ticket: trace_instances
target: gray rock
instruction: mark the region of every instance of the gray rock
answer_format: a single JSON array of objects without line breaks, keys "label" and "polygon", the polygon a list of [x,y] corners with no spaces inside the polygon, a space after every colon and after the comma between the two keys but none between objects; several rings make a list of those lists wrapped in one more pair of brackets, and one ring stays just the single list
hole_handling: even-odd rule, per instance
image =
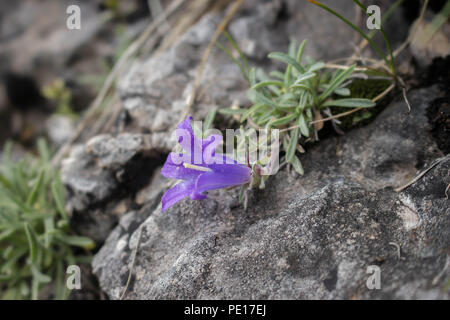
[{"label": "gray rock", "polygon": [[63,161],[61,171],[62,180],[68,191],[68,201],[74,227],[79,233],[90,237],[99,242],[103,242],[109,233],[116,224],[120,216],[133,206],[135,193],[151,183],[153,171],[161,161],[161,146],[158,146],[161,141],[158,136],[150,135],[124,133],[116,137],[105,134],[94,137],[84,145],[79,145],[73,148],[69,157]]},{"label": "gray rock", "polygon": [[[435,299],[449,299],[448,285],[450,276],[448,249],[450,241],[450,209],[444,191],[450,179],[450,158],[446,158],[410,187],[399,193],[392,191],[416,175],[418,168],[442,155],[429,133],[430,127],[424,114],[431,101],[441,94],[436,86],[409,92],[412,112],[408,115],[406,104],[401,100],[393,102],[368,126],[354,130],[342,137],[330,138],[316,144],[301,159],[306,172],[302,177],[294,176],[283,170],[269,180],[265,189],[252,192],[247,213],[238,202],[237,189],[212,191],[206,200],[199,201],[185,200],[162,213],[154,197],[138,212],[132,212],[123,217],[120,224],[110,235],[94,259],[93,267],[102,288],[113,299],[118,299],[126,283],[132,254],[139,242],[132,280],[126,295],[127,299]],[[379,266],[381,274],[381,289],[370,290],[366,285],[369,266]]]},{"label": "gray rock", "polygon": [[[216,26],[214,22],[221,18],[216,14],[209,14],[183,35],[179,41],[165,53],[144,61],[137,61],[120,81],[119,90],[125,109],[130,116],[133,125],[146,132],[164,132],[167,137],[171,136],[172,130],[179,121],[186,107],[187,101],[190,94],[197,67],[201,59],[202,54],[214,33]],[[211,108],[228,107],[233,103],[232,97],[245,94],[245,82],[237,66],[223,53],[218,49],[214,49],[203,73],[197,98],[193,111],[196,118],[204,118]]]},{"label": "gray rock", "polygon": [[[127,129],[135,131],[137,126],[139,131],[165,133],[169,136],[177,123],[184,119],[180,118],[186,108],[200,62],[204,52],[224,14],[213,12],[207,14],[184,34],[180,38],[170,49],[158,55],[136,62],[121,79],[118,86],[125,110],[132,120]],[[305,39],[310,40],[306,48],[306,55],[310,55],[316,59],[333,59],[345,57],[353,50],[352,43],[354,36],[354,31],[339,20],[321,9],[306,1],[282,1],[278,0],[264,1],[251,0],[245,2],[229,24],[229,31],[251,63],[262,66],[266,70],[272,70],[275,64],[267,59],[268,53],[274,51],[286,51],[291,38],[299,43]],[[242,106],[248,105],[247,91],[248,85],[238,68],[227,55],[215,47],[207,60],[199,85],[195,102],[190,113],[197,119],[204,119],[209,110],[230,107],[235,101]],[[348,2],[325,1],[339,11],[353,17],[355,4]],[[399,12],[394,34],[399,37],[407,33],[407,28]],[[230,45],[223,36],[220,40],[225,45]],[[383,9],[387,5],[382,2]]]},{"label": "gray rock", "polygon": [[56,146],[60,146],[71,138],[75,130],[75,121],[71,118],[63,115],[53,114],[46,122],[46,129],[47,135],[52,143]]},{"label": "gray rock", "polygon": [[39,2],[21,0],[4,6],[4,16],[1,20],[0,31],[0,40],[1,44],[0,55],[6,54],[10,57],[9,67],[12,72],[25,73],[48,70],[46,72],[60,69],[77,49],[86,44],[100,29],[103,23],[94,4],[84,1],[78,4],[81,9],[81,30],[69,30],[66,25],[67,14],[65,9],[74,3],[63,1],[57,3],[47,0]]}]

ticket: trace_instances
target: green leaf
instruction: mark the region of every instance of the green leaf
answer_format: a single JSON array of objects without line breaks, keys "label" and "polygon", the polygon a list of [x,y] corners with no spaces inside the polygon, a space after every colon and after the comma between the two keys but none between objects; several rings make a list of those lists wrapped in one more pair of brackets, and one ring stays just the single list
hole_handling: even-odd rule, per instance
[{"label": "green leaf", "polygon": [[322,104],[323,107],[328,107],[332,106],[343,107],[356,108],[360,107],[364,108],[368,108],[372,107],[376,105],[376,103],[371,100],[367,99],[355,98],[347,98],[349,99],[345,99],[329,100]]},{"label": "green leaf", "polygon": [[32,206],[35,204],[37,197],[41,188],[43,184],[44,175],[45,173],[45,169],[42,169],[35,184],[34,185],[32,190],[28,197],[27,201],[27,205],[31,207]]},{"label": "green leaf", "polygon": [[305,92],[300,96],[299,103],[299,107],[300,111],[303,111],[305,108],[308,98],[308,94]]},{"label": "green leaf", "polygon": [[294,83],[294,84],[291,85],[291,87],[297,87],[299,85],[303,86],[305,85],[301,83],[305,81],[315,77],[316,75],[316,74],[311,72],[307,72],[299,76]]},{"label": "green leaf", "polygon": [[44,221],[45,232],[44,237],[44,244],[46,248],[50,248],[50,245],[52,241],[52,233],[54,230],[54,221],[53,217],[49,217],[51,218],[46,218]]},{"label": "green leaf", "polygon": [[341,85],[353,72],[356,66],[357,65],[353,65],[348,68],[348,69],[344,70],[334,78],[324,92],[319,96],[319,100],[320,102],[324,100]]},{"label": "green leaf", "polygon": [[262,94],[257,91],[252,91],[254,92],[256,97],[259,102],[263,104],[271,107],[275,109],[278,109],[278,105],[271,99],[267,98]]},{"label": "green leaf", "polygon": [[[283,79],[284,81],[285,86],[287,89],[290,85],[291,81],[292,65],[288,64],[288,65],[285,71]],[[295,58],[295,54],[296,46],[297,45],[295,40],[294,40],[290,42],[288,50],[288,55],[293,58]]]},{"label": "green leaf", "polygon": [[273,127],[275,127],[279,126],[284,125],[294,120],[297,116],[295,113],[292,113],[284,117],[278,119],[271,122],[270,121],[270,125]]},{"label": "green leaf", "polygon": [[35,233],[31,226],[26,222],[24,224],[25,232],[26,234],[29,247],[29,256],[32,264],[36,262],[37,252],[37,245],[38,245]]},{"label": "green leaf", "polygon": [[350,96],[351,92],[350,93],[350,89],[346,88],[338,88],[333,92],[336,94],[342,96]]},{"label": "green leaf", "polygon": [[296,148],[298,143],[299,133],[299,127],[295,128],[291,134],[290,141],[289,139],[289,144],[286,151],[286,161],[289,163],[291,163],[293,158],[295,154]]},{"label": "green leaf", "polygon": [[301,73],[304,73],[305,71],[303,67],[293,58],[288,55],[285,54],[280,52],[273,52],[268,55],[269,58],[280,61],[292,66]]},{"label": "green leaf", "polygon": [[304,170],[302,166],[300,161],[297,156],[294,155],[294,156],[291,163],[294,169],[298,174],[302,175],[304,174]]},{"label": "green leaf", "polygon": [[11,160],[11,156],[13,145],[11,141],[7,141],[5,144],[4,148],[3,157],[3,162],[5,163],[6,167],[8,167],[12,164]]},{"label": "green leaf", "polygon": [[93,249],[95,246],[95,242],[93,242],[90,238],[79,236],[60,235],[56,235],[57,238],[63,242],[67,244],[72,246],[76,246],[84,248],[88,250]]},{"label": "green leaf", "polygon": [[300,65],[301,63],[301,62],[305,46],[306,46],[306,42],[308,41],[304,40],[303,40],[299,47],[296,58],[296,60]]},{"label": "green leaf", "polygon": [[274,112],[274,110],[272,109],[265,112],[258,117],[257,123],[258,125],[262,125],[269,121],[272,116]]},{"label": "green leaf", "polygon": [[280,80],[284,80],[284,74],[278,71],[273,71],[269,73],[269,75],[275,78],[278,78]]},{"label": "green leaf", "polygon": [[325,67],[325,64],[322,62],[318,62],[316,63],[315,63],[308,68],[308,72],[313,72],[321,69]]},{"label": "green leaf", "polygon": [[309,130],[308,125],[304,116],[302,112],[299,117],[298,120],[298,124],[300,128],[301,133],[306,137],[309,137]]},{"label": "green leaf", "polygon": [[2,184],[4,188],[11,189],[11,184],[7,178],[3,175],[0,172],[0,184]]},{"label": "green leaf", "polygon": [[263,81],[258,83],[249,89],[254,89],[254,90],[267,86],[273,85],[281,87],[284,87],[284,83],[280,81],[268,80],[267,81]]},{"label": "green leaf", "polygon": [[49,276],[42,273],[39,270],[34,264],[31,264],[31,270],[33,277],[37,282],[42,283],[50,283],[52,279]]},{"label": "green leaf", "polygon": [[49,148],[47,143],[46,143],[45,139],[41,138],[39,138],[37,144],[40,157],[44,162],[45,163],[49,163],[51,158],[51,152]]},{"label": "green leaf", "polygon": [[250,108],[248,109],[243,113],[241,118],[240,121],[243,122],[251,115],[255,112],[265,106],[262,104],[255,104]]},{"label": "green leaf", "polygon": [[52,183],[51,187],[53,198],[55,202],[57,211],[65,221],[69,221],[68,215],[65,209],[65,206],[64,187],[61,182],[59,175],[57,175]]},{"label": "green leaf", "polygon": [[228,108],[224,108],[217,111],[221,114],[226,115],[240,115],[242,114],[247,111],[244,109],[236,109]]},{"label": "green leaf", "polygon": [[12,235],[15,231],[15,230],[11,228],[9,229],[8,229],[0,233],[0,241],[2,241]]},{"label": "green leaf", "polygon": [[34,300],[38,300],[39,296],[39,284],[40,284],[38,280],[37,279],[33,277],[32,282],[32,299]]}]

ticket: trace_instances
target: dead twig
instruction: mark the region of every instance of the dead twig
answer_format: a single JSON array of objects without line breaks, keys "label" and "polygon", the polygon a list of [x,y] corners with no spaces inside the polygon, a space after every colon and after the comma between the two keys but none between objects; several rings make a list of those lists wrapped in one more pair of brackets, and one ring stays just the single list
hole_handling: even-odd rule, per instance
[{"label": "dead twig", "polygon": [[133,272],[137,254],[138,249],[141,241],[142,235],[142,231],[143,227],[140,228],[136,246],[134,252],[133,251],[133,256],[130,267],[129,272],[129,273],[126,284],[122,293],[120,297],[120,300],[123,300],[130,284]]},{"label": "dead twig", "polygon": [[447,155],[447,156],[436,159],[430,164],[430,166],[417,175],[417,176],[407,183],[399,187],[394,189],[395,192],[400,192],[407,188],[419,180],[429,171],[444,160],[449,159],[450,157],[450,155]]}]

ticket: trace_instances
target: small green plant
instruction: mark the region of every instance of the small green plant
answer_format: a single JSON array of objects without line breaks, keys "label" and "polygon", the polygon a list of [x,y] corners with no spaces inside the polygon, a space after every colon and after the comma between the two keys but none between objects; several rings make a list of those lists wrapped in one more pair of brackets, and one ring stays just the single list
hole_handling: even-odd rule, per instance
[{"label": "small green plant", "polygon": [[306,42],[304,40],[298,48],[295,42],[291,43],[288,54],[278,52],[270,53],[268,57],[286,64],[285,72],[274,71],[268,76],[262,70],[253,68],[247,73],[250,85],[249,97],[253,104],[249,109],[226,109],[219,112],[226,114],[239,114],[240,122],[254,128],[279,129],[281,134],[282,149],[285,153],[286,162],[291,164],[300,175],[304,173],[299,159],[295,154],[297,150],[304,152],[302,145],[309,141],[317,140],[317,133],[322,127],[321,120],[331,114],[330,108],[336,107],[345,108],[370,108],[376,105],[374,101],[364,98],[353,98],[348,87],[349,81],[356,69],[356,65],[346,67],[342,70],[331,72],[325,63],[308,58],[305,63],[302,58]]},{"label": "small green plant", "polygon": [[79,264],[87,261],[89,257],[75,254],[74,247],[80,247],[79,251],[92,249],[95,245],[93,241],[88,238],[76,236],[70,232],[68,215],[65,209],[65,200],[64,189],[57,171],[50,166],[51,155],[44,140],[38,140],[39,158],[24,157],[19,161],[12,161],[11,156],[11,143],[6,144],[3,161],[0,165],[0,298],[5,299],[38,299],[43,288],[47,286],[55,299],[66,299],[69,293],[65,283],[65,270],[68,265]]},{"label": "small green plant", "polygon": [[72,95],[70,90],[67,87],[62,79],[56,79],[50,83],[42,88],[42,92],[43,96],[49,100],[54,102],[56,106],[56,113],[73,117],[79,117],[72,109],[70,105]]}]

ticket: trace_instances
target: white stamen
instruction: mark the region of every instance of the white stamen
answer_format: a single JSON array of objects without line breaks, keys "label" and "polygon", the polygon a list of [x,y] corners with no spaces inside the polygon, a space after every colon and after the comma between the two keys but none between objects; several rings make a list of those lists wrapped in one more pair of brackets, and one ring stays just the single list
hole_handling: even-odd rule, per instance
[{"label": "white stamen", "polygon": [[187,168],[193,169],[195,170],[207,172],[212,171],[212,170],[206,167],[199,166],[187,163],[183,163],[184,167]]}]

